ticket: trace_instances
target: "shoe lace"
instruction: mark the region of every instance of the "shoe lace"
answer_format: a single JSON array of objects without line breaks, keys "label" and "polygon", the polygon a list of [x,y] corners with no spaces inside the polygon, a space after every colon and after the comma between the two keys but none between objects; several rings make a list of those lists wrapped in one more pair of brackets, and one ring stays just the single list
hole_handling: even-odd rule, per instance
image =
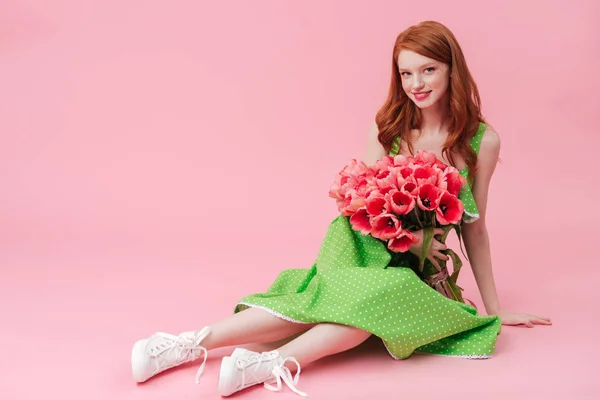
[{"label": "shoe lace", "polygon": [[161,368],[166,366],[169,362],[169,356],[174,355],[177,365],[179,365],[188,360],[198,358],[202,354],[204,355],[204,359],[196,374],[196,383],[199,383],[200,377],[204,370],[207,359],[208,352],[207,349],[199,345],[199,342],[186,337],[178,336],[166,333],[157,333],[166,340],[159,343],[150,349],[151,353],[156,354],[165,354],[165,357],[156,357],[157,367]]},{"label": "shoe lace", "polygon": [[[297,389],[296,384],[297,386],[299,380],[301,369],[300,365],[295,358],[289,357],[276,364],[271,371],[272,378],[268,381],[264,382],[264,387],[269,390],[276,392],[281,391],[282,387],[282,382],[286,384],[294,393],[304,397],[308,397],[307,394]],[[248,365],[257,364],[253,371],[253,372],[258,370],[263,362],[275,360],[280,356],[276,351],[262,353],[260,356],[254,355],[238,359],[238,366],[243,370],[242,379],[242,386],[244,386],[246,378],[245,372]],[[295,363],[297,368],[296,374],[292,375],[290,369],[284,365],[288,361]],[[274,379],[276,386],[271,385]]]},{"label": "shoe lace", "polygon": [[[299,364],[296,359],[289,357],[284,359],[281,365],[276,365],[272,371],[272,376],[276,379],[277,387],[273,386],[266,382],[264,383],[264,387],[269,390],[274,391],[281,391],[282,385],[282,381],[295,393],[299,395],[304,397],[308,397],[307,394],[297,389],[296,385],[298,384],[301,369]],[[292,374],[288,367],[283,366],[287,360],[295,363],[297,367],[296,374],[292,376]]]}]

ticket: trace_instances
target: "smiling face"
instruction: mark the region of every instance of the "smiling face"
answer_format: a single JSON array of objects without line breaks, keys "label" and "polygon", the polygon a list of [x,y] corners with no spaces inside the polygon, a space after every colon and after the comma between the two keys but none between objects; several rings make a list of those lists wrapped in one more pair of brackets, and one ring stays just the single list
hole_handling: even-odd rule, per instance
[{"label": "smiling face", "polygon": [[397,62],[403,90],[419,109],[428,109],[442,100],[447,100],[449,81],[449,65],[424,56],[410,50],[404,49],[400,51]]}]

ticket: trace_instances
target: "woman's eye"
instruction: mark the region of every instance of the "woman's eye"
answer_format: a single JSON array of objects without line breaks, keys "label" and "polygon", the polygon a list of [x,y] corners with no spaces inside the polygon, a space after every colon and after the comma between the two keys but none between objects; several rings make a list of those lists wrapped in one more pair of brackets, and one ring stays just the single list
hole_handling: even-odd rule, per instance
[{"label": "woman's eye", "polygon": [[433,67],[429,67],[425,69],[425,71],[430,73],[431,72],[435,71],[435,68]]},{"label": "woman's eye", "polygon": [[408,72],[402,72],[401,75],[402,76],[406,77],[410,75],[410,73]]}]

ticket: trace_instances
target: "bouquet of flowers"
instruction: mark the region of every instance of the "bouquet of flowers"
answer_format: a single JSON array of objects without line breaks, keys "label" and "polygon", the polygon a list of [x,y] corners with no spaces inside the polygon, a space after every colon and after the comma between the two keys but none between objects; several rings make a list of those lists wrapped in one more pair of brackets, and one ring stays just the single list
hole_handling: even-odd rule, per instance
[{"label": "bouquet of flowers", "polygon": [[[435,154],[421,150],[414,156],[385,156],[370,167],[361,161],[351,160],[337,176],[329,192],[330,197],[334,198],[341,214],[348,217],[353,229],[382,241],[392,254],[392,260],[398,260],[397,255],[413,261],[410,266],[423,281],[447,297],[462,302],[461,288],[456,283],[462,263],[457,254],[449,248],[442,251],[453,261],[453,273],[449,274],[445,260],[438,260],[439,269],[427,259],[436,228],[442,228],[444,233],[435,239],[445,244],[447,236],[453,228],[461,240],[460,223],[465,207],[458,197],[460,190],[466,181],[456,168],[447,165],[438,160]],[[423,229],[423,241],[421,254],[416,256],[409,252],[411,245],[420,241],[413,233]]]}]

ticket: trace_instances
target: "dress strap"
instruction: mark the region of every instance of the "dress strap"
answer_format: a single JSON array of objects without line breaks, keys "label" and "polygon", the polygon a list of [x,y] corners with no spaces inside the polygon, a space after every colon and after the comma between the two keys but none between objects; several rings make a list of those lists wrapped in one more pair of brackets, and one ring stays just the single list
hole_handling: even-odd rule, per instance
[{"label": "dress strap", "polygon": [[392,142],[389,150],[388,155],[394,157],[399,154],[400,148],[401,139],[401,135],[397,135]]},{"label": "dress strap", "polygon": [[475,153],[478,155],[481,143],[482,138],[486,130],[488,125],[480,121],[479,126],[477,131],[471,140],[471,146]]}]

